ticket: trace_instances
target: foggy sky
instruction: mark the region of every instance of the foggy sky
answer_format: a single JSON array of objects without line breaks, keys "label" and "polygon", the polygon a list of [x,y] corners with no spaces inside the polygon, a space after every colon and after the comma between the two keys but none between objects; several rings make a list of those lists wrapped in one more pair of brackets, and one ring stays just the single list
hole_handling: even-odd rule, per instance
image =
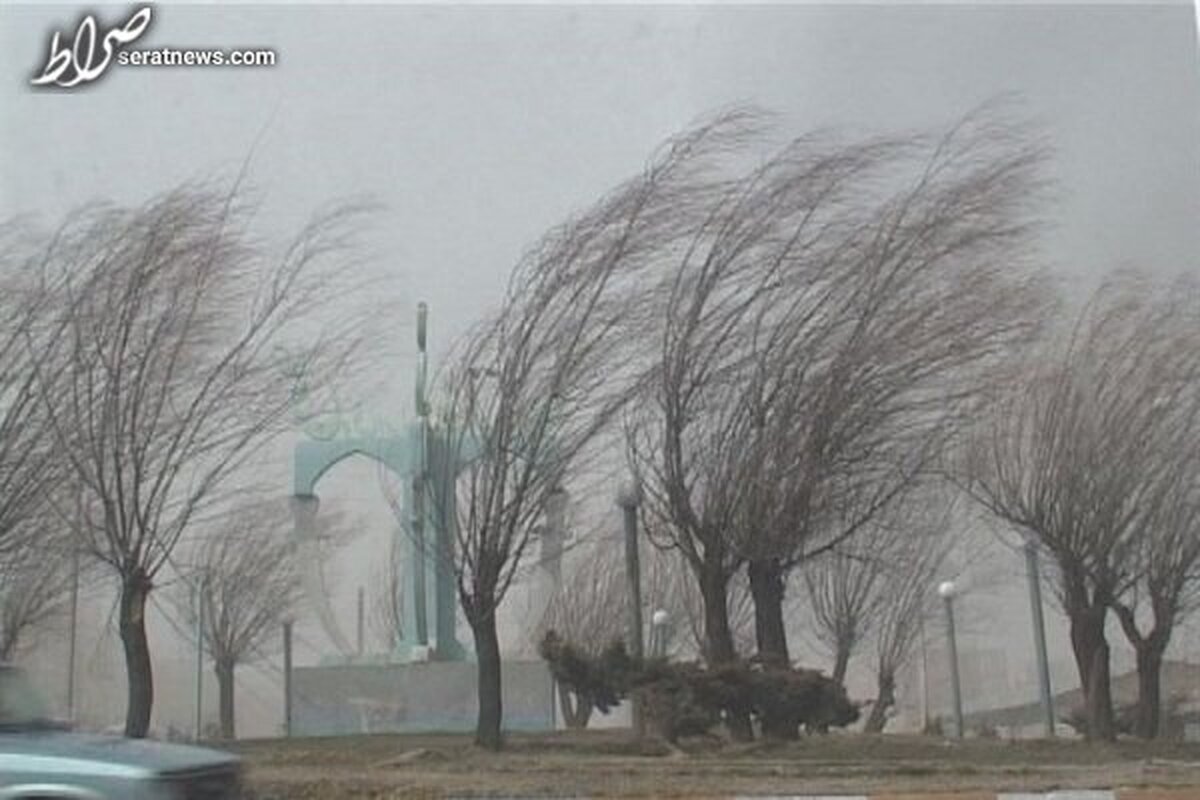
[{"label": "foggy sky", "polygon": [[[70,6],[4,6],[0,23],[0,217],[34,210],[53,222],[79,203],[99,198],[130,204],[186,179],[234,172],[251,152],[250,180],[264,191],[270,228],[284,233],[323,203],[364,193],[383,202],[388,210],[370,239],[380,269],[399,277],[401,308],[427,298],[440,342],[493,302],[510,265],[538,234],[643,165],[655,145],[706,111],[743,101],[778,111],[788,133],[826,126],[867,133],[943,125],[996,94],[1017,91],[1055,144],[1062,202],[1054,209],[1058,230],[1047,237],[1047,258],[1069,272],[1095,274],[1122,262],[1170,272],[1189,268],[1200,238],[1200,75],[1193,7],[1181,3],[1161,6],[1059,6],[525,7],[157,6],[154,25],[138,46],[270,46],[278,50],[279,66],[264,69],[114,68],[97,84],[75,93],[32,92],[26,81],[43,60],[49,29],[72,27],[76,13]],[[107,6],[100,17],[123,20],[128,6]]]}]

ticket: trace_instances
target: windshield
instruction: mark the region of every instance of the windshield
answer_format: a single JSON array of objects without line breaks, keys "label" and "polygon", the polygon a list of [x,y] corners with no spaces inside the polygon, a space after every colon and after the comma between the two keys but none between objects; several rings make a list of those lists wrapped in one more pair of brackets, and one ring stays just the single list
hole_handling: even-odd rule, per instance
[{"label": "windshield", "polygon": [[25,673],[21,670],[4,666],[0,671],[0,728],[11,728],[36,727],[46,723],[48,715],[44,701],[40,693],[33,687]]}]

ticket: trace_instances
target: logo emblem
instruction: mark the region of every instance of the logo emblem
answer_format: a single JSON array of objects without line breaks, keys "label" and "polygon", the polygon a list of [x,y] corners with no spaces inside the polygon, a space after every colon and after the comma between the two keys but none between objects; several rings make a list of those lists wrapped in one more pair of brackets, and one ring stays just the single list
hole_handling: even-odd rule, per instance
[{"label": "logo emblem", "polygon": [[31,79],[31,83],[36,86],[52,86],[68,88],[93,81],[101,77],[112,63],[115,54],[121,47],[134,41],[146,31],[151,21],[151,8],[147,6],[135,12],[122,24],[109,30],[101,36],[94,16],[89,14],[82,19],[77,27],[71,47],[61,46],[61,32],[55,31],[51,39],[47,61],[40,74]]}]

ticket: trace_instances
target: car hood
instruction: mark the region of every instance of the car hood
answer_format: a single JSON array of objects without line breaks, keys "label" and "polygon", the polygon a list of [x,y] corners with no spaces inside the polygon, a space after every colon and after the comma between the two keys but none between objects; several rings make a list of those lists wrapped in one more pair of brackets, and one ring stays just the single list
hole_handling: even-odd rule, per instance
[{"label": "car hood", "polygon": [[206,748],[96,734],[56,731],[0,734],[0,753],[96,761],[159,773],[189,772],[236,764],[240,760],[231,754]]}]

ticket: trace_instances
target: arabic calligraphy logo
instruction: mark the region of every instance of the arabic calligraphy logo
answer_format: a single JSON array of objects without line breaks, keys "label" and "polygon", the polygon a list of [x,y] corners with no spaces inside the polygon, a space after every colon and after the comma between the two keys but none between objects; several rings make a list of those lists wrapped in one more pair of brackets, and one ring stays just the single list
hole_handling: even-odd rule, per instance
[{"label": "arabic calligraphy logo", "polygon": [[51,39],[48,58],[40,74],[31,79],[31,83],[36,86],[53,86],[68,88],[100,78],[111,64],[115,53],[119,48],[136,40],[148,29],[151,21],[151,8],[147,6],[135,12],[122,25],[112,28],[100,38],[95,17],[89,14],[80,21],[71,47],[62,46],[60,32],[55,30]]}]

